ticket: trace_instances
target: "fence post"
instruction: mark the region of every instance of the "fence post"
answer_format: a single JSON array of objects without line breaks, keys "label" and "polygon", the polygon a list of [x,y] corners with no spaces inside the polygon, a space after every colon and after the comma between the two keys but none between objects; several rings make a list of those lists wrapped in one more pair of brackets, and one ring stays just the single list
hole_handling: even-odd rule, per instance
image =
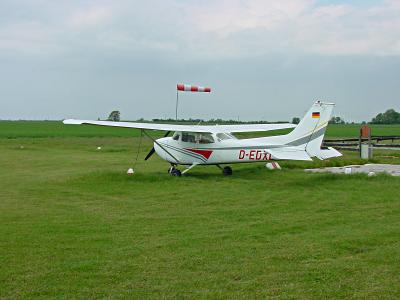
[{"label": "fence post", "polygon": [[[370,159],[372,158],[372,154],[371,135],[371,129],[369,126],[365,125],[360,129],[359,143],[360,157],[363,159]],[[364,139],[367,139],[367,143],[366,145],[363,143]],[[367,147],[367,150],[365,150],[365,147]]]}]

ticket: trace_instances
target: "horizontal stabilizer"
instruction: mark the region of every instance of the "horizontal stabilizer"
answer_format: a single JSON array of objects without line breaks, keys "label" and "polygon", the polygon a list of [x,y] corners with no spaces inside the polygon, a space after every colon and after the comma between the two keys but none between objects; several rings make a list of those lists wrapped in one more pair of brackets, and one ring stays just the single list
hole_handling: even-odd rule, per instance
[{"label": "horizontal stabilizer", "polygon": [[328,147],[328,149],[320,150],[315,156],[321,160],[327,159],[335,157],[339,157],[343,155],[338,151],[335,149],[331,147]]},{"label": "horizontal stabilizer", "polygon": [[312,161],[311,157],[309,156],[305,150],[295,148],[291,147],[282,147],[284,148],[279,148],[271,150],[271,149],[266,150],[267,153],[271,154],[272,158],[272,159],[281,160],[297,160],[308,161]]}]

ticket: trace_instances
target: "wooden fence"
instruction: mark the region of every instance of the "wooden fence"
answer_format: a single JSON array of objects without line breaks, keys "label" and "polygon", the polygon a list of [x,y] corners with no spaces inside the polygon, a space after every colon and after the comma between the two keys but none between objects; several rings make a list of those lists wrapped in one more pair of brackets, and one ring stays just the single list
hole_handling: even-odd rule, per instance
[{"label": "wooden fence", "polygon": [[[360,143],[364,142],[368,142],[369,138],[346,138],[344,139],[325,139],[323,143],[323,147],[334,147],[338,149],[348,150],[359,151],[360,147]],[[371,136],[371,145],[375,148],[387,149],[400,150],[400,136]]]}]

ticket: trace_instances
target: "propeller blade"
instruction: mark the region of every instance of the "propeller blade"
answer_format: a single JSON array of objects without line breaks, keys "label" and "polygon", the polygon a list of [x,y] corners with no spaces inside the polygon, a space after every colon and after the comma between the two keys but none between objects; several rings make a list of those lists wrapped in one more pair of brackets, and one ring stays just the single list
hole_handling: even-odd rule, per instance
[{"label": "propeller blade", "polygon": [[155,152],[154,146],[150,151],[145,158],[145,161],[147,161]]}]

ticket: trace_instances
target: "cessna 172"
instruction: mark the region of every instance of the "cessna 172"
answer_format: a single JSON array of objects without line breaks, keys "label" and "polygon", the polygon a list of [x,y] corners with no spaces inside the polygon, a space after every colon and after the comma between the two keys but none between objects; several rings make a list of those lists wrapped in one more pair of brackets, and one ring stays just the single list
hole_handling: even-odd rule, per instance
[{"label": "cessna 172", "polygon": [[[196,166],[201,165],[215,165],[222,169],[224,175],[232,175],[232,170],[229,166],[221,167],[221,165],[276,160],[293,160],[312,161],[313,156],[322,160],[342,155],[335,148],[320,149],[327,126],[331,116],[334,104],[317,101],[312,106],[297,126],[293,124],[255,124],[233,125],[187,125],[121,122],[103,121],[77,120],[71,119],[65,120],[63,124],[83,124],[141,129],[145,134],[151,138],[144,130],[166,131],[168,133],[163,138],[153,139],[154,146],[146,157],[145,161],[155,153],[171,164],[169,173],[174,176],[180,176]],[[257,132],[281,129],[294,128],[289,134],[256,138],[238,139],[231,133]],[[189,166],[182,172],[176,167],[180,164]],[[170,132],[174,132],[173,136],[168,136]]]}]

